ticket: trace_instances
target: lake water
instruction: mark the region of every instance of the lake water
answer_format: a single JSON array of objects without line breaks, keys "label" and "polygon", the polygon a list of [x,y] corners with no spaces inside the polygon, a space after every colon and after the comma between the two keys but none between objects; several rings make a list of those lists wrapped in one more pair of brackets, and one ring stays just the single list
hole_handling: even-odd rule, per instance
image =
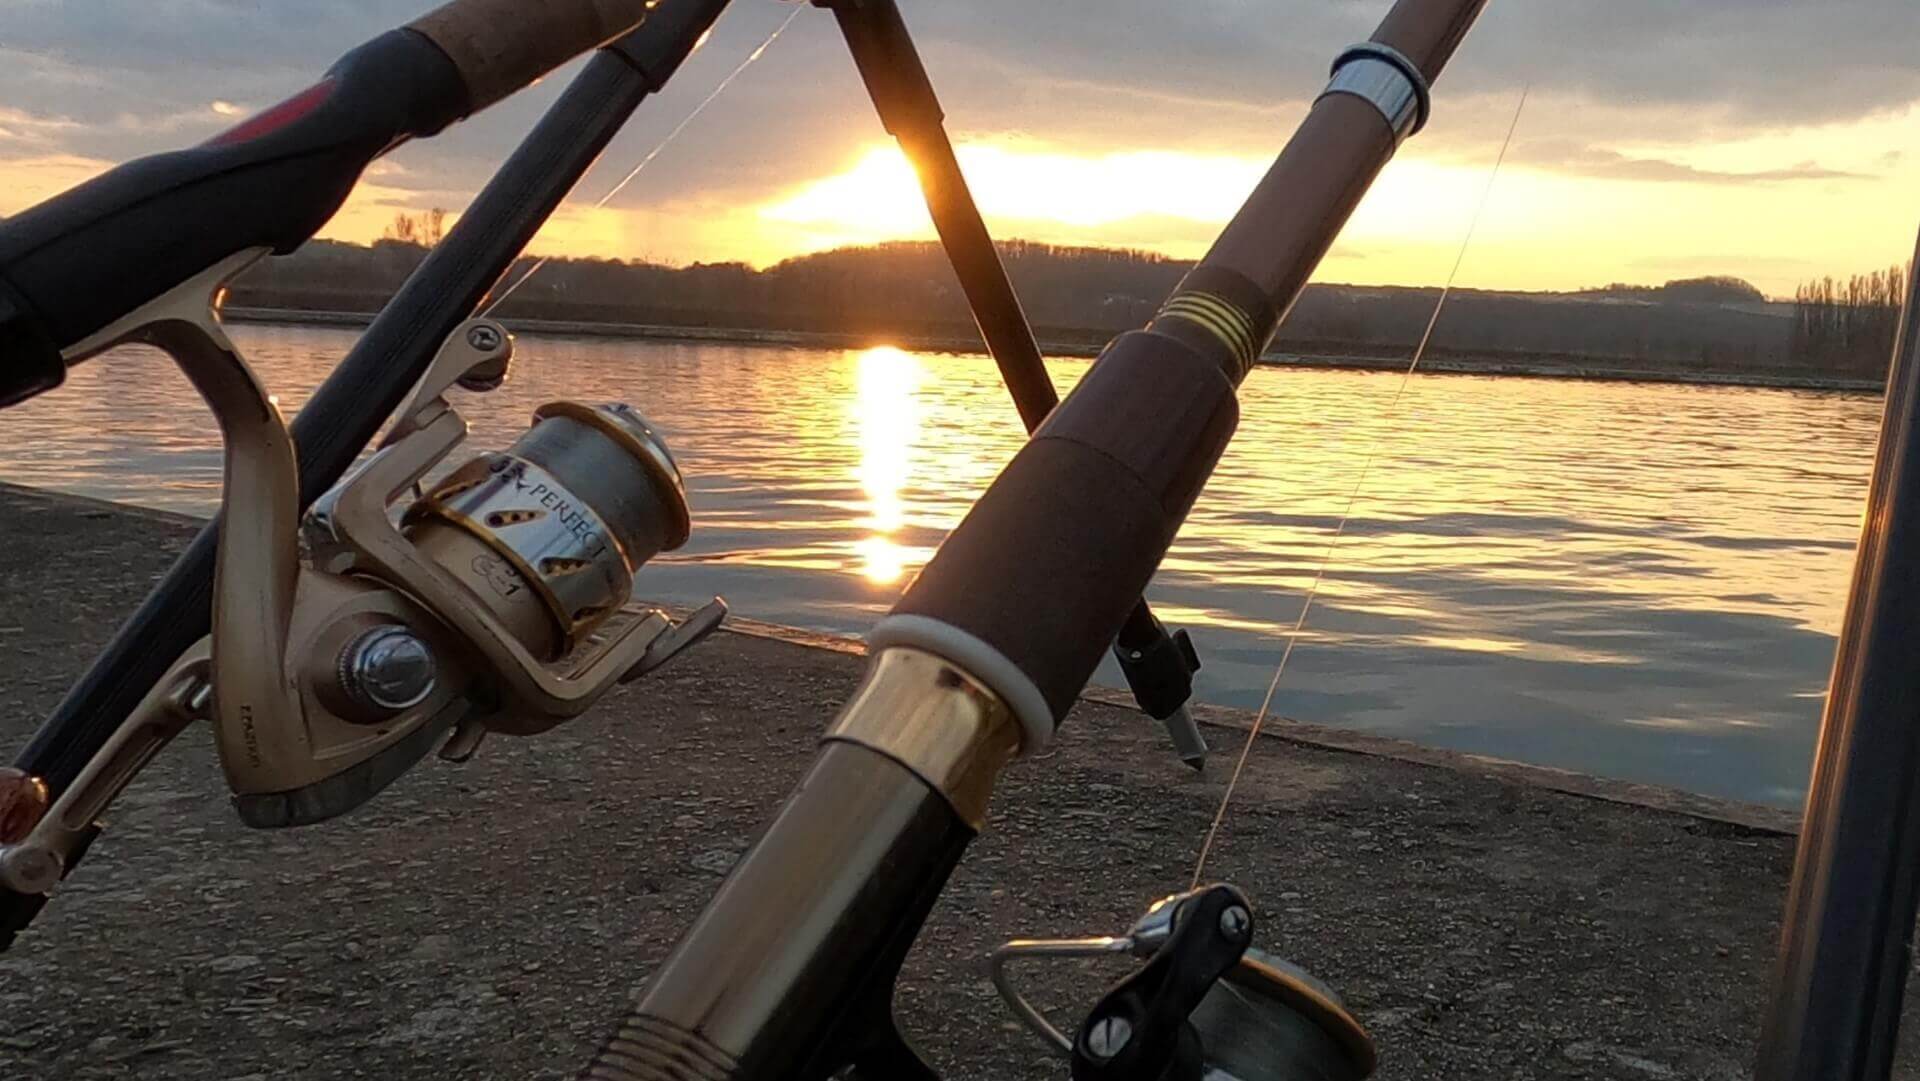
[{"label": "lake water", "polygon": [[[1203,656],[1200,699],[1255,707],[1369,455],[1375,456],[1275,701],[1278,714],[1491,755],[1788,806],[1801,800],[1859,524],[1880,408],[1877,398],[1823,392],[1455,376],[1416,377],[1394,408],[1399,375],[1262,368],[1243,388],[1241,430],[1149,594],[1164,619],[1191,628]],[[748,617],[838,632],[864,632],[1019,445],[1023,434],[991,362],[982,357],[522,337],[513,381],[491,395],[462,397],[476,449],[506,446],[544,400],[630,401],[662,426],[685,471],[696,520],[692,542],[641,573],[640,595],[691,604],[719,592]],[[218,502],[218,442],[199,402],[164,358],[132,351],[82,366],[62,390],[7,412],[0,430],[0,480],[203,514]],[[234,334],[290,415],[355,338],[346,330],[242,325]],[[1067,360],[1052,369],[1064,391],[1086,368]]]}]

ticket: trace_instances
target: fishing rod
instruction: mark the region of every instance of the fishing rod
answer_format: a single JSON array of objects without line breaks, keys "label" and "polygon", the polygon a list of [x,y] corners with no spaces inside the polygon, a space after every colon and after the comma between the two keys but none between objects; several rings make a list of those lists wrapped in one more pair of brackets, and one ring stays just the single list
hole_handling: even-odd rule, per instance
[{"label": "fishing rod", "polygon": [[[810,770],[647,984],[644,993],[583,1076],[608,1079],[717,1078],[934,1077],[894,1024],[891,998],[900,965],[950,874],[983,824],[994,777],[1016,757],[1044,749],[1119,630],[1230,438],[1237,419],[1236,390],[1379,170],[1428,117],[1429,87],[1479,14],[1485,0],[1398,0],[1371,40],[1341,53],[1325,91],[1254,192],[1146,328],[1119,336],[987,490],[872,635],[865,679],[828,729]],[[1283,1040],[1244,1069],[1314,1068],[1295,1075],[1358,1079],[1373,1067],[1364,1029],[1318,984],[1248,954],[1254,930],[1246,897],[1224,884],[1167,899],[1115,949],[1151,953],[1145,965],[1108,992],[1067,1043],[1075,1079],[1198,1079],[1240,1032]],[[1081,943],[1024,944],[1031,952],[1066,952]]]},{"label": "fishing rod", "polygon": [[[590,62],[372,323],[292,424],[300,470],[299,508],[306,509],[335,483],[464,321],[490,299],[513,261],[643,99],[666,82],[726,6],[725,0],[682,0],[658,8],[639,28],[605,48]],[[888,129],[897,131],[928,173],[927,195],[956,270],[968,287],[985,337],[1030,428],[1056,404],[1037,346],[939,124],[940,108],[895,5],[865,0],[836,10],[850,47]],[[0,781],[26,806],[49,805],[96,760],[174,662],[210,630],[215,562],[222,517],[216,514],[56,708]],[[1186,633],[1170,634],[1141,602],[1123,629],[1115,650],[1144,710],[1166,723],[1184,760],[1198,768],[1206,749],[1185,707],[1198,662]],[[0,881],[0,949],[41,910],[46,894],[17,892]],[[92,822],[65,857],[62,875],[71,874],[100,828]],[[341,765],[343,777],[368,765],[352,760]],[[497,330],[477,325],[467,331],[490,339]]]},{"label": "fishing rod", "polygon": [[60,384],[74,348],[110,324],[237,252],[255,247],[285,254],[302,243],[334,214],[368,164],[408,140],[427,137],[530,84],[566,60],[630,30],[647,16],[649,0],[563,0],[531,5],[508,0],[456,0],[348,52],[314,85],[198,146],[130,162],[7,219],[0,246],[0,405],[20,401]]},{"label": "fishing rod", "polygon": [[1914,665],[1913,646],[1920,638],[1920,553],[1920,277],[1911,280],[1887,383],[1883,419],[1853,580],[1838,642],[1783,921],[1773,993],[1762,1031],[1756,1081],[1885,1081],[1893,1068],[1920,893],[1920,869],[1913,856],[1920,839],[1920,666]]},{"label": "fishing rod", "polygon": [[[1035,336],[975,202],[942,122],[945,114],[895,0],[813,0],[816,5],[831,9],[885,130],[894,136],[914,169],[936,231],[986,345],[1029,433],[1037,429],[1059,402]],[[1181,760],[1196,770],[1203,768],[1208,748],[1187,707],[1200,660],[1187,631],[1168,631],[1142,596],[1120,628],[1112,651],[1140,708],[1165,726]]]},{"label": "fishing rod", "polygon": [[[472,335],[469,347],[484,351],[502,346],[502,327],[463,323],[487,298],[533,235],[643,98],[664,83],[725,8],[724,0],[668,4],[590,63],[380,314],[292,425],[299,471],[299,511],[323,499],[406,393],[459,333]],[[197,538],[43,725],[9,771],[0,774],[0,805],[17,807],[16,824],[43,817],[77,781],[120,750],[130,718],[150,711],[147,700],[177,662],[210,628],[222,512]],[[1032,421],[1054,404],[1037,348],[938,124],[939,108],[896,7],[868,2],[840,12],[856,62],[869,77],[883,121],[927,103],[959,199],[929,197],[940,220],[971,222],[963,237],[947,236],[956,268],[978,298],[984,335],[1005,364],[1016,401]],[[1197,765],[1205,747],[1184,708],[1196,662],[1186,635],[1172,636],[1143,607],[1145,630],[1124,632],[1117,652],[1149,713],[1165,719],[1186,759]],[[344,812],[390,781],[426,748],[416,739],[403,757],[377,746],[337,761],[325,781],[337,787],[353,781],[354,799],[323,799],[298,814],[252,812],[256,825],[290,824]],[[30,922],[46,901],[46,878],[0,878],[0,948]],[[58,847],[37,849],[58,856],[61,878],[72,873],[101,827],[88,820]],[[906,90],[883,88],[877,72],[907,73]],[[117,786],[96,784],[102,790],[77,801],[99,809]],[[25,825],[15,824],[0,843],[23,843]],[[1024,342],[1024,353],[1006,344],[1009,329]],[[699,624],[714,622],[722,609],[708,607]],[[1035,374],[1048,397],[1037,399],[1032,388]],[[84,188],[63,201],[80,201]]]},{"label": "fishing rod", "polygon": [[[659,5],[632,5],[645,14],[639,26],[595,55],[323,382],[292,424],[299,470],[298,506],[303,510],[335,484],[451,339],[472,332],[483,345],[500,334],[493,326],[462,328],[537,232],[642,101],[665,85],[726,7],[726,0],[677,0]],[[394,137],[381,134],[381,113],[360,109],[360,98],[389,99],[424,76],[392,65],[415,61],[425,37],[404,29],[348,55],[322,83],[333,95],[298,117],[286,105],[262,114],[292,126],[275,130],[258,119],[215,141],[216,149],[199,148],[131,164],[0,225],[0,307],[9,312],[0,328],[0,358],[28,357],[25,366],[0,368],[0,381],[24,370],[31,378],[6,384],[14,400],[53,380],[52,367],[15,347],[23,332],[18,308],[7,308],[9,281],[53,259],[78,262],[99,231],[90,214],[149,238],[184,221],[207,222],[203,243],[221,229],[247,243],[232,209],[260,203],[289,214],[280,186],[286,174],[331,161],[311,148],[338,145],[358,123],[372,128],[351,146],[384,148]],[[23,749],[12,772],[0,771],[0,806],[49,807],[94,762],[171,666],[211,629],[214,573],[221,517],[200,533]],[[47,895],[0,885],[0,950],[41,910]],[[492,25],[536,36],[552,24],[514,16]],[[89,821],[62,872],[70,874],[99,830]],[[329,204],[309,210],[302,223],[331,214]],[[545,21],[564,15],[562,5],[535,15]],[[119,264],[116,273],[150,265],[143,259]],[[502,82],[495,76],[482,84],[495,93]],[[233,203],[241,187],[259,192]],[[420,21],[444,27],[445,16]],[[345,192],[328,190],[334,206]]]},{"label": "fishing rod", "polygon": [[[536,233],[642,101],[664,85],[725,7],[728,0],[680,0],[657,7],[640,28],[597,53],[380,312],[292,422],[299,449],[303,507],[337,481],[410,389],[455,327],[474,314]],[[160,583],[54,711],[14,765],[58,788],[67,783],[174,656],[205,632],[218,521],[205,526]]]}]

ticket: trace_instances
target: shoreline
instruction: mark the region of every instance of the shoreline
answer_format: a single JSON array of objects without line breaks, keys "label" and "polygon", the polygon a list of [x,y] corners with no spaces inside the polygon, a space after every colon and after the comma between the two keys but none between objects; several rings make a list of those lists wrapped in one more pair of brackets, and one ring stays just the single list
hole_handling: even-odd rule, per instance
[{"label": "shoreline", "polygon": [[[0,1076],[75,1081],[134,1072],[146,1081],[266,1077],[293,1061],[302,1077],[571,1077],[628,1010],[632,986],[657,966],[814,759],[821,727],[858,687],[862,664],[846,641],[806,641],[744,622],[543,736],[492,739],[465,765],[428,758],[351,815],[296,831],[253,831],[235,820],[206,731],[188,730],[116,801],[99,842],[0,963],[0,991],[16,989],[0,1049]],[[1250,892],[1260,944],[1334,986],[1379,1043],[1379,1081],[1481,1077],[1744,1078],[1775,958],[1795,843],[1770,824],[1674,807],[1555,789],[1534,769],[1462,757],[1438,761],[1273,723],[1248,759],[1207,873]],[[1058,741],[999,777],[986,827],[955,870],[901,971],[898,1016],[950,1076],[1056,1081],[1059,1061],[1017,1032],[982,971],[984,959],[1006,939],[1114,933],[1130,925],[1148,901],[1184,886],[1225,797],[1229,770],[1188,771],[1142,714],[1089,697],[1078,702]],[[0,569],[0,619],[10,663],[0,670],[0,739],[19,747],[193,530],[186,520],[116,514],[101,504],[0,484],[11,549]],[[1089,972],[1074,966],[1035,967],[1023,977],[1042,1003],[1087,1001]],[[1245,714],[1198,716],[1222,745],[1242,737]],[[1890,1076],[1920,1081],[1910,1047]]]},{"label": "shoreline", "polygon": [[[1754,372],[1716,372],[1611,367],[1601,359],[1573,366],[1518,360],[1464,360],[1428,357],[1420,362],[1420,372],[1434,374],[1711,386],[1881,394],[1885,388],[1881,380],[1788,373]],[[551,336],[826,349],[856,349],[876,345],[875,335],[859,333],[740,329],[651,324],[515,319],[508,324],[518,331]],[[222,318],[235,323],[301,326],[366,327],[375,313],[243,307],[224,308]],[[1406,359],[1347,355],[1308,355],[1269,351],[1258,362],[1266,367],[1399,373],[1408,368]],[[912,335],[892,337],[889,343],[911,351],[978,355],[984,352],[978,337]],[[1092,359],[1101,348],[1081,342],[1041,340],[1039,344],[1047,358]]]},{"label": "shoreline", "polygon": [[[1259,731],[1260,737],[1329,752],[1375,758],[1491,779],[1552,793],[1659,812],[1781,836],[1798,834],[1800,810],[1432,745],[1413,740],[1274,716]],[[122,519],[120,527],[131,534],[146,529],[189,536],[211,520],[199,516],[0,481],[0,509],[33,510],[36,520],[70,515],[82,519],[66,528],[79,533],[89,524]],[[774,641],[816,652],[864,657],[867,647],[863,637],[765,621],[732,613],[721,629],[724,633]],[[1255,726],[1257,710],[1196,701],[1189,704],[1196,721],[1204,727],[1234,734],[1224,742],[1214,740],[1216,753],[1238,742]],[[1138,713],[1130,691],[1090,683],[1078,696],[1079,702]],[[680,618],[690,609],[636,598],[632,603],[665,608]]]}]

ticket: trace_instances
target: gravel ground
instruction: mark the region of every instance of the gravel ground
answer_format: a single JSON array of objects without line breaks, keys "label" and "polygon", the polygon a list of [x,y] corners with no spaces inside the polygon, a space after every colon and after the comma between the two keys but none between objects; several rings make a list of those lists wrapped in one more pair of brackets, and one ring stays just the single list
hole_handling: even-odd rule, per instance
[{"label": "gravel ground", "polygon": [[[250,832],[228,811],[208,738],[190,731],[130,789],[90,858],[0,965],[0,1079],[429,1079],[570,1077],[808,761],[817,734],[858,679],[859,661],[843,652],[730,633],[546,738],[493,740],[465,767],[429,761],[350,818],[290,833]],[[1515,780],[1528,771],[1466,763],[1460,769],[1274,737],[1260,740],[1209,872],[1252,893],[1261,945],[1306,966],[1341,990],[1381,1043],[1381,1078],[1740,1078],[1748,1073],[1792,844],[1734,807],[1723,821],[1574,795]],[[1053,753],[1013,769],[996,797],[993,821],[948,890],[910,961],[898,994],[902,1022],[950,1079],[1064,1078],[1064,1072],[1000,1010],[984,972],[985,953],[1008,936],[1118,933],[1150,899],[1184,886],[1226,773],[1189,774],[1137,713],[1086,702]],[[0,487],[10,557],[0,569],[0,744],[18,747],[191,528],[177,519]],[[1085,1006],[1113,972],[1079,971],[1037,980],[1042,999]]]}]

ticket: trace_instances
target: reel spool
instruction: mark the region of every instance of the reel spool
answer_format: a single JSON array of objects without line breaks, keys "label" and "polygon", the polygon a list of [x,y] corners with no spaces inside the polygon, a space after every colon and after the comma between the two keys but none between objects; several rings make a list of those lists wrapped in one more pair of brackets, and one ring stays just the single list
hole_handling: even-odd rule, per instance
[{"label": "reel spool", "polygon": [[639,413],[622,403],[590,407],[562,400],[539,407],[533,427],[505,451],[480,455],[453,472],[405,513],[406,537],[457,578],[542,661],[557,661],[630,598],[634,573],[657,552],[679,548],[690,536],[690,514],[679,469],[666,445]]},{"label": "reel spool", "polygon": [[1361,1081],[1372,1073],[1378,1060],[1370,1036],[1331,989],[1300,968],[1251,947],[1234,968],[1228,971],[1189,1016],[1205,1047],[1209,1079],[1227,1081]]},{"label": "reel spool", "polygon": [[[1013,1013],[1053,1049],[1071,1060],[1074,1081],[1364,1081],[1378,1061],[1370,1036],[1330,988],[1297,967],[1251,947],[1252,909],[1237,888],[1218,885],[1156,901],[1125,936],[1050,940],[1014,940],[994,951],[991,970],[994,984]],[[1125,953],[1147,959],[1145,965],[1110,989],[1071,1038],[1056,1028],[1013,984],[1008,969],[1016,960],[1097,956]]]}]

